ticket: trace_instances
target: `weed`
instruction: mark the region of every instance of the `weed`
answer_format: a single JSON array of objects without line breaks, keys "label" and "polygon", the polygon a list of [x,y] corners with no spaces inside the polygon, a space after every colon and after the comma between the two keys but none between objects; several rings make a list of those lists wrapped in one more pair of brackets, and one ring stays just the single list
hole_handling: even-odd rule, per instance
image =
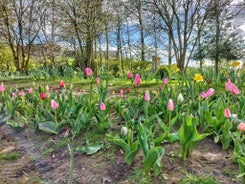
[{"label": "weed", "polygon": [[0,156],[0,160],[9,160],[9,161],[13,160],[17,160],[20,156],[20,154],[16,152],[12,152],[12,153],[1,154]]}]

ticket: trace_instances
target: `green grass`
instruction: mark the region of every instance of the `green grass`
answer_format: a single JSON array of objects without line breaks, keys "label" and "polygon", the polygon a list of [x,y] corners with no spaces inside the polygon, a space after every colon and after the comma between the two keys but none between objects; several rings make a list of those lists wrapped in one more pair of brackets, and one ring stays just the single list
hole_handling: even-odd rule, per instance
[{"label": "green grass", "polygon": [[10,161],[17,160],[20,156],[20,154],[16,152],[12,152],[12,153],[1,154],[0,156],[0,160],[6,160]]},{"label": "green grass", "polygon": [[189,175],[187,176],[181,180],[178,184],[220,184],[216,181],[211,177],[196,176],[194,175]]}]

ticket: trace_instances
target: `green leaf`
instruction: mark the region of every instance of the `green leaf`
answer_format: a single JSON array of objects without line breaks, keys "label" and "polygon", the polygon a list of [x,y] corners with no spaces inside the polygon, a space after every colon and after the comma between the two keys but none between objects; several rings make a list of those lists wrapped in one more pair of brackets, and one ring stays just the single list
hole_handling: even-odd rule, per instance
[{"label": "green leaf", "polygon": [[130,147],[129,146],[123,139],[119,138],[114,138],[110,140],[112,141],[112,142],[117,145],[122,149],[123,149],[123,150],[126,154],[130,152]]},{"label": "green leaf", "polygon": [[56,123],[52,121],[46,121],[48,122],[43,122],[38,124],[38,128],[43,131],[47,133],[53,134],[57,134],[58,133],[57,128],[57,123]]},{"label": "green leaf", "polygon": [[147,128],[144,128],[142,124],[140,124],[139,129],[138,138],[141,148],[143,151],[145,158],[147,155],[147,153],[149,148],[147,140],[147,133],[146,135]]},{"label": "green leaf", "polygon": [[88,155],[91,155],[97,152],[103,148],[103,144],[101,143],[96,143],[92,144],[88,144],[85,146],[79,146],[75,148],[75,151],[80,151],[84,152]]},{"label": "green leaf", "polygon": [[151,167],[156,163],[160,168],[162,164],[161,161],[161,160],[164,154],[164,148],[160,147],[155,147],[151,149],[148,152],[147,156],[144,161],[143,163],[145,171],[148,172],[150,172]]},{"label": "green leaf", "polygon": [[137,142],[132,145],[135,145],[131,147],[135,147],[130,151],[126,154],[125,159],[126,163],[130,166],[132,163],[139,150],[140,146],[139,146],[138,142]]},{"label": "green leaf", "polygon": [[11,115],[9,114],[3,114],[2,116],[1,114],[0,121],[0,126],[5,123],[5,122],[11,118]]}]

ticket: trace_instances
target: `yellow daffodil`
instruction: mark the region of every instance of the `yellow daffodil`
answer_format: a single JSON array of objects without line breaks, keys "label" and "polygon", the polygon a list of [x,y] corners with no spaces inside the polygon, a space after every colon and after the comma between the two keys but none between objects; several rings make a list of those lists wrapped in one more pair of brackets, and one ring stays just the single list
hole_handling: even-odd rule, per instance
[{"label": "yellow daffodil", "polygon": [[181,70],[177,67],[175,70],[175,72],[179,72]]},{"label": "yellow daffodil", "polygon": [[233,61],[232,64],[233,67],[236,67],[240,65],[240,62],[238,61]]},{"label": "yellow daffodil", "polygon": [[194,80],[197,82],[202,82],[203,80],[203,76],[200,74],[195,74]]}]

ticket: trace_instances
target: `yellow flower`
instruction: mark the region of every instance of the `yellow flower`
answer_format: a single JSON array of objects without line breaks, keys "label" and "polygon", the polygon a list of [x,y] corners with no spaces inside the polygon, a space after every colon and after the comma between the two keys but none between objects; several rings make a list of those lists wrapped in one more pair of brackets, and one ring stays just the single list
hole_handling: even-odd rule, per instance
[{"label": "yellow flower", "polygon": [[203,80],[203,76],[200,74],[195,74],[194,80],[197,82],[202,82]]},{"label": "yellow flower", "polygon": [[238,61],[233,61],[232,66],[235,67],[239,66],[240,64],[240,62]]},{"label": "yellow flower", "polygon": [[174,70],[177,72],[181,71],[180,70],[178,67]]},{"label": "yellow flower", "polygon": [[201,65],[204,65],[206,63],[203,61],[202,60]]},{"label": "yellow flower", "polygon": [[70,61],[68,63],[69,66],[72,66],[73,63]]}]

